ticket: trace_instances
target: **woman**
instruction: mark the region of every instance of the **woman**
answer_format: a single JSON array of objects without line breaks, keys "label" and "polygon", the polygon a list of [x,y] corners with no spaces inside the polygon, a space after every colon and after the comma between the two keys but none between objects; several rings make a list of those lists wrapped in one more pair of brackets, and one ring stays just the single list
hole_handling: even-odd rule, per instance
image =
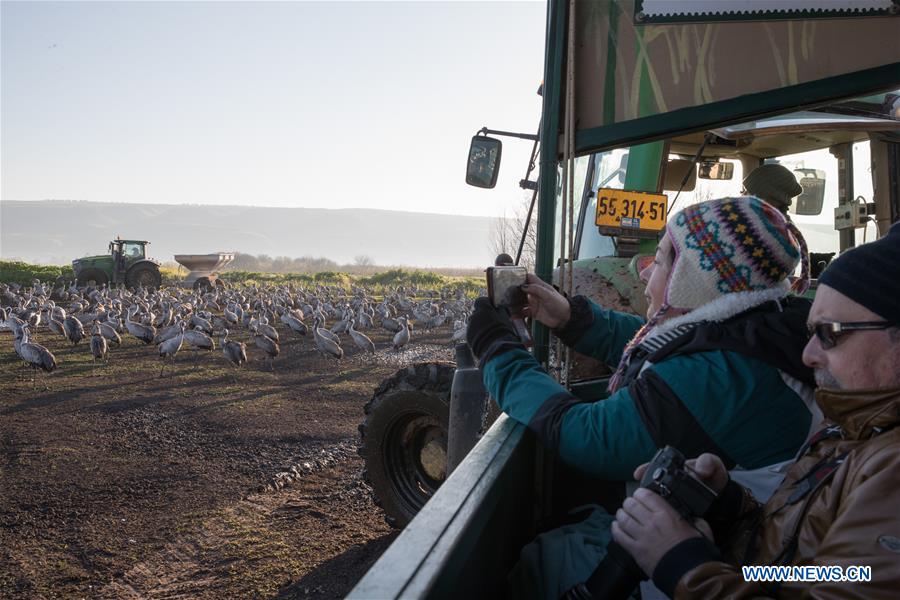
[{"label": "woman", "polygon": [[[807,280],[808,262],[802,237],[777,208],[753,196],[715,200],[688,207],[671,216],[652,263],[641,274],[649,306],[646,319],[605,309],[578,295],[570,301],[532,275],[524,289],[528,296],[527,314],[548,326],[566,345],[615,367],[607,400],[583,403],[552,379],[519,343],[505,313],[479,298],[469,324],[468,340],[481,365],[486,388],[510,417],[527,425],[562,460],[585,473],[611,480],[628,481],[635,467],[649,460],[660,446],[674,445],[690,458],[709,451],[749,478],[741,481],[765,498],[781,481],[777,466],[792,459],[813,426],[811,389],[814,377],[801,360],[809,302],[791,295],[790,274],[803,262],[799,290]],[[594,554],[556,552],[558,564],[542,566],[541,571],[553,571],[562,582],[546,593],[562,592],[587,576],[599,560],[600,547]]]}]

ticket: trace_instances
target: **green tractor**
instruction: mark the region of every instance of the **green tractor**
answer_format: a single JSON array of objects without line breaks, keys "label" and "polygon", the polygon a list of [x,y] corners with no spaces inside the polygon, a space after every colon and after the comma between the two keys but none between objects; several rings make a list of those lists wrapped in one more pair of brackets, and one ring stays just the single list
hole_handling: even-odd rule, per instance
[{"label": "green tractor", "polygon": [[108,254],[85,257],[73,260],[72,264],[77,282],[98,286],[105,284],[110,285],[124,284],[132,288],[142,287],[149,288],[159,287],[162,280],[158,261],[146,257],[145,246],[150,242],[139,240],[124,240],[117,238],[109,243]]}]

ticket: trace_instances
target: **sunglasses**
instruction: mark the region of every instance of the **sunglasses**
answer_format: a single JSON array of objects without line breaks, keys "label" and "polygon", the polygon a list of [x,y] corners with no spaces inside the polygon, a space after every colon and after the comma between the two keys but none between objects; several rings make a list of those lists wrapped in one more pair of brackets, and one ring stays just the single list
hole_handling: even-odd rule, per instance
[{"label": "sunglasses", "polygon": [[819,341],[823,349],[827,350],[835,347],[840,337],[853,331],[872,330],[884,330],[895,325],[887,321],[871,321],[869,322],[831,322],[819,323],[814,325],[810,324],[807,327],[811,339],[814,334]]}]

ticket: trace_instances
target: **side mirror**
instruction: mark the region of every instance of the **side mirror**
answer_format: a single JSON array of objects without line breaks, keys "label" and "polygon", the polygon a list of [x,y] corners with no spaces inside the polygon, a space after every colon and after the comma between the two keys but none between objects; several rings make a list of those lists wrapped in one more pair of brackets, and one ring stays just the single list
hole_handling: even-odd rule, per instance
[{"label": "side mirror", "polygon": [[703,161],[698,164],[698,176],[700,179],[715,180],[732,180],[734,171],[734,164],[729,162]]},{"label": "side mirror", "polygon": [[502,144],[500,140],[481,135],[475,135],[471,141],[467,164],[466,183],[475,187],[488,188],[495,187],[500,165]]},{"label": "side mirror", "polygon": [[801,194],[795,198],[789,210],[798,215],[812,216],[821,214],[824,200],[826,176],[824,170],[800,168],[794,170],[794,174],[803,190]]}]

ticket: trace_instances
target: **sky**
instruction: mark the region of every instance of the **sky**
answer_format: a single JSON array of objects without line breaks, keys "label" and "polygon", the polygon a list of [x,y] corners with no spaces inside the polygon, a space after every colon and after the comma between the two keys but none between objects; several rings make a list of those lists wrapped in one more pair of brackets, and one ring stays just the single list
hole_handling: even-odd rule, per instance
[{"label": "sky", "polygon": [[480,216],[508,216],[527,197],[517,185],[525,173],[532,142],[504,137],[501,176],[494,190],[471,188],[463,180],[469,140],[480,127],[536,134],[542,105],[536,92],[542,78],[545,10],[544,2],[9,2],[0,2],[0,200],[74,199],[106,202],[218,204],[324,208],[370,208]]}]

